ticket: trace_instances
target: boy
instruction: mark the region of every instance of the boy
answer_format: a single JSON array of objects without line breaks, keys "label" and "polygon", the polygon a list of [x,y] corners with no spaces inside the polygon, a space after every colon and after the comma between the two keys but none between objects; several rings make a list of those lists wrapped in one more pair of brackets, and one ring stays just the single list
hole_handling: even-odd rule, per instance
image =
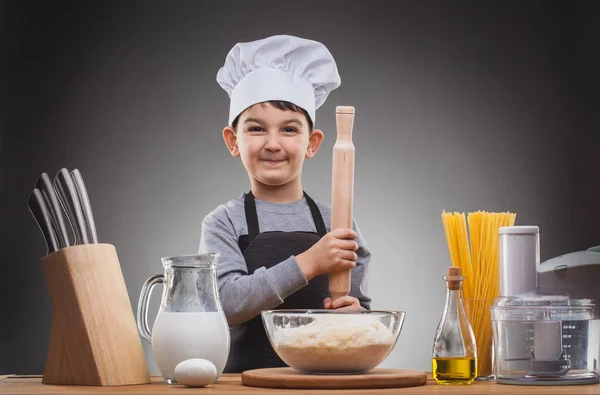
[{"label": "boy", "polygon": [[[221,252],[218,270],[219,296],[231,330],[231,349],[225,372],[236,373],[255,368],[286,366],[273,351],[263,327],[260,311],[271,309],[370,309],[370,299],[365,292],[370,253],[354,221],[352,229],[330,229],[331,207],[312,200],[303,190],[301,182],[302,165],[305,158],[313,158],[323,141],[323,132],[314,128],[315,111],[325,100],[329,93],[341,84],[334,59],[322,43],[291,36],[279,35],[252,42],[238,44],[228,53],[224,67],[218,71],[217,80],[230,96],[229,126],[223,129],[223,138],[232,156],[240,158],[250,178],[251,191],[218,207],[203,219],[199,252]],[[352,283],[350,295],[332,301],[328,293],[328,272],[352,268]]]}]

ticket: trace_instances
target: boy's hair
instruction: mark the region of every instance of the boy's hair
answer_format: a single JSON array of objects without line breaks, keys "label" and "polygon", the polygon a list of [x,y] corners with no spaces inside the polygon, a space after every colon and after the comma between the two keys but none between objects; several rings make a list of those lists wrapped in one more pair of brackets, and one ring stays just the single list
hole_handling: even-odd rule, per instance
[{"label": "boy's hair", "polygon": [[[267,103],[280,110],[285,111],[291,111],[298,112],[302,114],[306,117],[308,123],[309,131],[310,133],[313,129],[313,123],[307,111],[300,107],[290,102],[286,101],[271,100],[271,101],[259,103],[259,104],[263,105]],[[237,131],[237,125],[239,121],[240,114],[233,121],[231,126]]]}]

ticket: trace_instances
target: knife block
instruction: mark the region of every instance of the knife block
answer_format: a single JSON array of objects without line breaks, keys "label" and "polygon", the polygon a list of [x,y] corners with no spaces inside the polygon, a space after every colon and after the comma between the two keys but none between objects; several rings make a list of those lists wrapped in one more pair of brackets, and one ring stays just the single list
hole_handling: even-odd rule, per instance
[{"label": "knife block", "polygon": [[149,372],[115,247],[109,244],[86,244],[67,247],[42,258],[41,262],[53,307],[53,318],[48,356],[42,380],[44,384],[108,386],[117,385],[150,384]]}]

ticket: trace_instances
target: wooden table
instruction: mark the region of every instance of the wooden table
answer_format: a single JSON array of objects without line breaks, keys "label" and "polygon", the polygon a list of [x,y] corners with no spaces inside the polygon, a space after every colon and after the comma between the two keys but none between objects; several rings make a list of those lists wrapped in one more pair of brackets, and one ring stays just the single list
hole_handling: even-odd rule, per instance
[{"label": "wooden table", "polygon": [[183,394],[191,393],[204,394],[274,394],[310,393],[312,395],[339,394],[401,394],[405,395],[426,394],[463,394],[467,395],[502,394],[563,394],[567,395],[592,394],[600,394],[600,384],[575,386],[518,386],[497,384],[493,382],[477,382],[468,386],[444,386],[436,385],[434,380],[430,378],[425,386],[407,388],[368,390],[287,390],[255,388],[243,386],[239,374],[224,374],[216,384],[202,388],[189,388],[177,385],[166,385],[160,377],[152,377],[152,384],[145,385],[110,387],[66,386],[60,386],[42,385],[40,377],[8,376],[0,376],[0,394],[5,395],[44,394]]}]

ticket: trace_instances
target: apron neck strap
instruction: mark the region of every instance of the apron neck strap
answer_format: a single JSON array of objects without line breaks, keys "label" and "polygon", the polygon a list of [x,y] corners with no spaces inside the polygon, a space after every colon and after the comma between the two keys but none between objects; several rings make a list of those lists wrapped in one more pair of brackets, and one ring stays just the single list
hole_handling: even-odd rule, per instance
[{"label": "apron neck strap", "polygon": [[[255,197],[251,191],[246,194],[244,201],[245,213],[248,230],[249,242],[251,242],[260,233],[257,213],[255,201]],[[318,207],[312,198],[310,198],[306,192],[302,192],[310,209],[311,213],[318,235],[322,237],[327,233],[323,218]]]},{"label": "apron neck strap", "polygon": [[309,195],[304,192],[304,196],[311,211],[312,216],[316,229],[318,235],[322,237],[326,235],[326,229],[323,218],[319,209],[317,205]]}]

